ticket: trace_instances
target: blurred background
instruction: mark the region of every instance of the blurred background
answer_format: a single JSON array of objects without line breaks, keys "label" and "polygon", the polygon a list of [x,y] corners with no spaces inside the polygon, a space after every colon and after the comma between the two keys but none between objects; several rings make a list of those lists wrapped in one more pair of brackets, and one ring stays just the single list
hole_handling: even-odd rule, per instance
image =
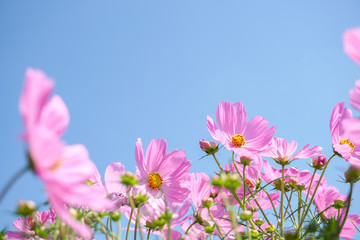
[{"label": "blurred background", "polygon": [[[200,159],[203,155],[198,143],[200,139],[212,140],[206,126],[206,115],[214,117],[218,103],[223,100],[235,102],[240,101],[245,105],[249,119],[260,114],[277,127],[275,136],[297,141],[299,149],[307,143],[323,146],[323,154],[329,157],[332,153],[329,125],[330,114],[337,102],[344,101],[349,108],[349,91],[360,76],[360,67],[343,53],[342,34],[347,29],[360,26],[360,2],[328,0],[307,2],[271,1],[164,1],[95,1],[91,0],[65,1],[17,1],[5,0],[0,2],[0,107],[1,111],[0,158],[0,189],[12,175],[26,164],[26,147],[19,137],[23,127],[18,110],[19,95],[22,90],[25,70],[29,67],[42,69],[50,77],[56,80],[55,93],[61,95],[70,110],[71,121],[64,138],[69,144],[81,143],[85,145],[102,175],[110,162],[122,162],[128,171],[135,171],[134,149],[137,138],[141,137],[145,147],[152,139],[163,138],[168,141],[168,151],[183,148],[192,164],[191,172],[204,172],[212,176],[217,167],[212,158]],[[29,171],[17,181],[0,206],[0,228],[5,227],[13,228],[12,223],[17,217],[12,213],[16,206],[16,200],[30,199],[40,204],[46,200],[42,183]],[[328,183],[337,187],[344,194],[348,194],[348,186],[340,181],[348,165],[343,159],[336,158],[331,162],[327,175]],[[356,185],[351,213],[360,213],[360,187]],[[224,150],[218,155],[223,165],[230,160],[231,154]],[[310,161],[297,160],[294,165],[304,170]]]}]

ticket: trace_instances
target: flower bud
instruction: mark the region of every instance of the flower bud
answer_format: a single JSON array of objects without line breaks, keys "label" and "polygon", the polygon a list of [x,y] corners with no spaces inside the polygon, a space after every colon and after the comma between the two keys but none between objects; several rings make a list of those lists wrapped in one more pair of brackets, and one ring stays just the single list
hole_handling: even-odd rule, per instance
[{"label": "flower bud", "polygon": [[344,174],[344,175],[346,182],[351,183],[357,183],[355,182],[359,181],[360,177],[360,166],[352,165]]},{"label": "flower bud", "polygon": [[35,212],[36,208],[36,204],[32,201],[29,200],[25,201],[19,201],[18,204],[17,210],[17,214],[24,216],[28,216],[32,215]]},{"label": "flower bud", "polygon": [[252,159],[251,157],[247,156],[241,156],[240,159],[240,163],[245,166],[247,166],[251,165]]},{"label": "flower bud", "polygon": [[214,142],[205,141],[204,139],[203,139],[199,141],[200,147],[202,150],[208,154],[213,154],[217,152],[218,150],[218,144]]},{"label": "flower bud", "polygon": [[142,205],[147,202],[147,200],[150,198],[147,196],[142,194],[138,194],[137,196],[136,194],[134,201],[136,206],[138,207]]},{"label": "flower bud", "polygon": [[119,221],[122,215],[121,212],[115,211],[114,211],[110,213],[110,217],[112,221]]},{"label": "flower bud", "polygon": [[129,186],[134,186],[138,184],[139,182],[135,174],[134,174],[130,172],[126,172],[122,177],[121,175],[121,181],[124,185]]},{"label": "flower bud", "polygon": [[267,226],[266,225],[265,229],[267,233],[272,233],[276,231],[276,229],[275,225],[272,224]]},{"label": "flower bud", "polygon": [[215,225],[211,226],[212,225],[206,225],[204,228],[205,232],[209,234],[212,234],[215,230]]},{"label": "flower bud", "polygon": [[224,187],[230,190],[235,190],[240,187],[241,184],[240,179],[238,174],[230,174],[226,175],[227,177],[226,181],[225,179]]},{"label": "flower bud", "polygon": [[319,155],[319,156],[312,158],[312,167],[318,170],[319,170],[323,169],[327,162],[327,160],[326,156],[322,155]]},{"label": "flower bud", "polygon": [[261,226],[263,223],[264,225],[264,223],[263,219],[255,219],[255,221],[254,221],[257,226]]},{"label": "flower bud", "polygon": [[215,199],[218,195],[219,194],[218,191],[211,191],[210,196],[211,198]]},{"label": "flower bud", "polygon": [[345,207],[345,201],[341,199],[336,199],[335,198],[334,203],[333,205],[335,209],[341,209]]},{"label": "flower bud", "polygon": [[256,240],[259,236],[259,232],[257,230],[253,229],[251,229],[250,232],[251,237],[254,239],[255,238]]},{"label": "flower bud", "polygon": [[202,200],[202,206],[205,208],[210,208],[213,204],[213,198],[205,198],[203,199]]},{"label": "flower bud", "polygon": [[252,212],[248,210],[244,210],[240,215],[240,219],[246,221],[251,220],[253,215],[253,214]]}]

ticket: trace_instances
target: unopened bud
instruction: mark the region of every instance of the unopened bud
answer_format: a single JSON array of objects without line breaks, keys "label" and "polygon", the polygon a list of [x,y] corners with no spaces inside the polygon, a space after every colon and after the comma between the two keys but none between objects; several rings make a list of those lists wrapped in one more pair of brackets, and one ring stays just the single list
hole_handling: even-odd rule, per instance
[{"label": "unopened bud", "polygon": [[267,226],[266,225],[265,229],[267,233],[272,233],[276,231],[276,227],[272,224]]},{"label": "unopened bud", "polygon": [[253,215],[253,214],[252,212],[248,210],[244,210],[240,215],[240,219],[246,221],[251,220]]},{"label": "unopened bud", "polygon": [[257,239],[259,236],[259,232],[257,230],[253,229],[252,230],[251,228],[250,233],[252,237],[253,238]]},{"label": "unopened bud", "polygon": [[36,208],[36,204],[32,201],[29,200],[25,201],[19,201],[18,204],[17,210],[17,214],[24,216],[28,216],[32,215],[35,212]]},{"label": "unopened bud", "polygon": [[119,221],[122,215],[121,212],[115,211],[114,211],[110,213],[111,220],[117,222],[115,221]]},{"label": "unopened bud", "polygon": [[346,182],[351,183],[355,183],[360,180],[360,166],[356,165],[352,165],[344,174],[344,175]]},{"label": "unopened bud", "polygon": [[238,174],[226,174],[227,178],[226,178],[224,183],[224,187],[230,190],[235,190],[240,187],[241,184],[240,179]]},{"label": "unopened bud", "polygon": [[215,225],[211,226],[212,225],[206,225],[204,228],[205,232],[209,234],[212,234],[215,230]]},{"label": "unopened bud", "polygon": [[202,140],[199,141],[200,147],[202,150],[208,154],[213,154],[217,152],[218,150],[218,144],[214,142],[212,142],[206,141],[202,139]]},{"label": "unopened bud", "polygon": [[203,199],[202,200],[202,206],[205,208],[210,208],[213,204],[213,198],[205,198]]},{"label": "unopened bud", "polygon": [[121,175],[121,181],[124,185],[129,186],[134,186],[138,184],[139,182],[135,174],[134,174],[130,172],[126,172],[122,177]]},{"label": "unopened bud", "polygon": [[247,166],[251,165],[252,159],[251,157],[247,156],[241,156],[240,159],[240,163],[245,166]]},{"label": "unopened bud", "polygon": [[333,205],[335,209],[341,209],[345,207],[345,201],[341,199],[336,199],[335,198],[334,203]]},{"label": "unopened bud", "polygon": [[254,221],[257,226],[261,226],[263,223],[264,225],[264,223],[263,219],[257,219]]},{"label": "unopened bud", "polygon": [[327,160],[326,156],[322,155],[319,155],[319,156],[312,158],[312,167],[318,170],[320,170],[324,168],[327,162]]},{"label": "unopened bud", "polygon": [[122,206],[126,205],[128,201],[127,197],[126,197],[121,193],[113,192],[108,195],[108,198],[112,200],[119,209]]},{"label": "unopened bud", "polygon": [[150,198],[147,196],[142,194],[138,194],[138,196],[137,194],[134,200],[135,202],[135,206],[136,204],[138,208],[140,206],[147,202],[147,200]]}]

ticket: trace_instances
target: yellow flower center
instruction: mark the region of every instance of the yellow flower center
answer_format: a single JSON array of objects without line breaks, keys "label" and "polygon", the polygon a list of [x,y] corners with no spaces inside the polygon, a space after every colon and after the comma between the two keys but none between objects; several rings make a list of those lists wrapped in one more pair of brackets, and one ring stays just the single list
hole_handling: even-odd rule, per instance
[{"label": "yellow flower center", "polygon": [[353,143],[352,143],[347,139],[341,139],[340,142],[341,145],[346,144],[351,148],[350,154],[351,153],[352,153],[354,149],[354,147],[355,147]]},{"label": "yellow flower center", "polygon": [[234,146],[236,147],[240,147],[244,146],[246,142],[244,136],[241,134],[236,134],[232,136],[232,140],[231,140]]},{"label": "yellow flower center", "polygon": [[154,172],[149,175],[149,184],[152,189],[160,189],[160,188],[162,184],[163,180],[159,173],[155,172]]}]

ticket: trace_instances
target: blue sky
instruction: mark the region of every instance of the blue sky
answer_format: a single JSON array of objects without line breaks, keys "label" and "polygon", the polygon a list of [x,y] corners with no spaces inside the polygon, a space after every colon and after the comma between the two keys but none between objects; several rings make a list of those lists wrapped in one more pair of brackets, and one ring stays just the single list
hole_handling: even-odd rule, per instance
[{"label": "blue sky", "polygon": [[[0,177],[1,186],[21,167],[25,165],[25,145],[18,139],[23,127],[18,111],[18,101],[26,67],[40,68],[57,81],[55,92],[63,98],[69,109],[71,116],[70,126],[64,138],[69,144],[82,143],[88,148],[92,159],[102,175],[110,162],[121,161],[130,172],[135,170],[134,148],[137,138],[141,137],[145,146],[154,138],[165,138],[168,142],[168,150],[184,149],[192,163],[191,172],[203,171],[212,176],[217,166],[210,158],[199,160],[203,155],[197,143],[201,138],[212,139],[206,128],[206,115],[214,117],[218,103],[223,100],[243,102],[250,118],[259,115],[267,118],[271,125],[277,125],[275,136],[297,141],[300,148],[307,143],[323,146],[325,155],[330,156],[332,150],[329,129],[329,120],[332,109],[338,101],[346,101],[348,106],[349,91],[360,76],[360,67],[350,60],[343,52],[341,36],[345,30],[360,25],[360,1],[352,1],[258,1],[127,1],[15,1],[5,0],[0,2],[0,106],[1,111],[0,158],[2,165]],[[0,205],[0,227],[9,225],[17,217],[11,214],[17,199],[32,199],[39,203],[45,200],[42,184],[30,171],[21,178]],[[331,164],[328,174],[328,182],[340,188],[343,194],[347,194],[348,186],[339,182],[343,172],[348,167],[344,160],[337,158]],[[356,187],[352,213],[360,213],[360,189]],[[224,151],[220,154],[223,164],[232,156]],[[294,164],[301,169],[307,168],[306,162],[299,160]]]}]

